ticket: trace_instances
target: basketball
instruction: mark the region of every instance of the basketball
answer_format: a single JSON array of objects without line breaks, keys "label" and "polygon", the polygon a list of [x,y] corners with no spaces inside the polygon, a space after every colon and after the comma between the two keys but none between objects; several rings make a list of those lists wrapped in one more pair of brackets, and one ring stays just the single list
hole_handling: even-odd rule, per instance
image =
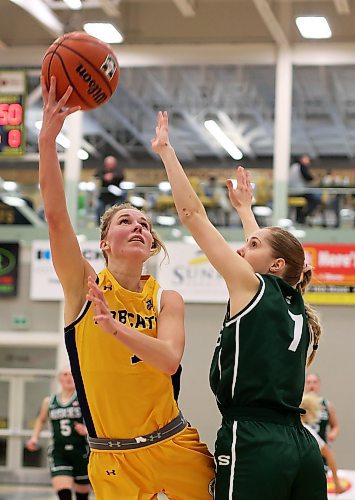
[{"label": "basketball", "polygon": [[52,76],[56,76],[56,96],[58,100],[65,92],[70,84],[74,90],[66,103],[68,107],[80,105],[82,110],[87,110],[96,108],[107,102],[116,90],[120,74],[118,61],[111,47],[104,42],[84,32],[70,32],[55,40],[46,52],[43,58],[41,71],[48,90],[50,86],[50,80]]}]

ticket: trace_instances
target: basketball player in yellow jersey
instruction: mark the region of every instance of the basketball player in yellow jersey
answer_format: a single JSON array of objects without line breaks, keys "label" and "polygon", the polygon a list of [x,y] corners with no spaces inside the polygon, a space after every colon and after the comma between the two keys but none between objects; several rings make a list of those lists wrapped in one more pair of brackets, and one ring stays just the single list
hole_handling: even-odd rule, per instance
[{"label": "basketball player in yellow jersey", "polygon": [[151,256],[165,248],[145,214],[129,205],[113,206],[102,217],[100,246],[106,261],[106,268],[98,275],[82,255],[67,209],[61,172],[57,156],[55,140],[63,125],[65,118],[80,108],[64,108],[72,90],[70,86],[60,100],[56,101],[55,79],[52,78],[49,93],[42,82],[44,106],[43,123],[39,139],[40,162],[39,173],[40,185],[49,232],[53,263],[64,292],[65,337],[73,375],[82,412],[88,430],[90,449],[89,475],[97,500],[141,500],[156,499],[159,491],[164,491],[171,500],[198,500],[211,499],[214,474],[213,460],[206,446],[200,442],[197,430],[188,426],[174,399],[171,377],[179,367],[184,347],[184,306],[181,296],[174,291],[162,289],[152,276],[142,276],[143,263]]}]

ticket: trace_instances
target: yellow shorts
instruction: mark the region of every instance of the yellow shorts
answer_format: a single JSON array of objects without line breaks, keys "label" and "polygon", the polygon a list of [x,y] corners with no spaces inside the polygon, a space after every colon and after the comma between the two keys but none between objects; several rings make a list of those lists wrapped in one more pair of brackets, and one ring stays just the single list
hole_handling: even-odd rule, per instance
[{"label": "yellow shorts", "polygon": [[158,492],[162,491],[172,500],[212,500],[215,471],[213,458],[205,444],[200,442],[197,430],[188,426],[183,431],[169,439],[138,450],[116,451],[112,452],[91,450],[88,470],[90,480],[95,493],[96,500],[147,500],[156,499]]}]

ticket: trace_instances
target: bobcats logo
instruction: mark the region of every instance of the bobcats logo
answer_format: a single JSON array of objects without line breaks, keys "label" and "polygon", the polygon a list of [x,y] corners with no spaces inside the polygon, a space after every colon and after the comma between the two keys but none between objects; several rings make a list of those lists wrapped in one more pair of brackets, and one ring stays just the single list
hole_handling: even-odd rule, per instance
[{"label": "bobcats logo", "polygon": [[103,73],[107,76],[109,80],[113,80],[112,79],[117,69],[117,64],[114,58],[110,55],[108,55],[105,60],[100,69],[101,69]]}]

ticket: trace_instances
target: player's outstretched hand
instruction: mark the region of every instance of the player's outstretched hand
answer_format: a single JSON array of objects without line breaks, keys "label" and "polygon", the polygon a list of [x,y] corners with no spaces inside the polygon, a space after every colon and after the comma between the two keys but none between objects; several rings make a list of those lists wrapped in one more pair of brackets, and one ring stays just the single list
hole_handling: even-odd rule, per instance
[{"label": "player's outstretched hand", "polygon": [[232,179],[227,179],[227,185],[230,201],[233,207],[237,210],[243,207],[247,207],[250,208],[252,204],[253,194],[253,189],[250,180],[250,173],[240,166],[236,169],[237,187],[233,187]]},{"label": "player's outstretched hand", "polygon": [[92,276],[88,276],[88,291],[86,296],[87,300],[92,301],[94,308],[94,315],[93,319],[103,330],[109,333],[114,334],[117,330],[117,322],[113,318],[103,293],[98,286]]},{"label": "player's outstretched hand", "polygon": [[71,107],[69,108],[65,106],[73,90],[71,86],[69,86],[63,96],[57,101],[56,98],[56,79],[53,75],[51,78],[49,92],[47,88],[43,77],[41,77],[41,83],[43,102],[44,103],[43,110],[43,120],[42,124],[41,135],[45,134],[46,137],[54,137],[54,140],[62,129],[65,118],[76,111],[80,110],[80,106]]},{"label": "player's outstretched hand", "polygon": [[164,112],[159,111],[157,119],[157,125],[155,129],[155,137],[151,141],[152,148],[155,153],[159,154],[169,145],[168,126],[168,114],[165,110]]}]

